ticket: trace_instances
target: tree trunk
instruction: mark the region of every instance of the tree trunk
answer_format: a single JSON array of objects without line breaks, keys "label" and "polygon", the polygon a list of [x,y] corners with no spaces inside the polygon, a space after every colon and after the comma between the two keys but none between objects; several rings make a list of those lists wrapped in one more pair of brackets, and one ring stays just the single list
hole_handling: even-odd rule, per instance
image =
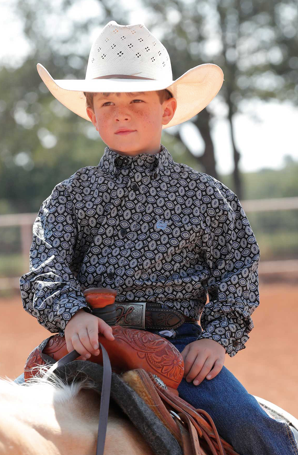
[{"label": "tree trunk", "polygon": [[233,106],[230,100],[230,94],[229,93],[227,98],[228,104],[228,117],[230,129],[231,141],[233,149],[233,155],[234,167],[233,171],[234,191],[240,200],[244,199],[243,198],[243,189],[241,177],[240,173],[239,164],[241,156],[236,146],[235,141],[234,129],[233,120]]},{"label": "tree trunk", "polygon": [[210,125],[210,121],[211,115],[205,107],[199,114],[195,124],[199,130],[205,144],[205,149],[203,155],[199,159],[204,168],[206,173],[212,176],[218,180],[218,174],[216,168],[216,164],[214,152],[214,147],[211,135]]},{"label": "tree trunk", "polygon": [[211,114],[205,109],[199,113],[199,117],[194,123],[200,132],[202,138],[205,144],[205,148],[204,153],[200,156],[194,156],[190,151],[186,144],[183,141],[180,134],[180,130],[173,135],[186,147],[188,153],[193,157],[195,157],[198,161],[204,168],[204,172],[218,179],[218,174],[216,169],[216,165],[214,152],[214,148],[211,135],[210,128],[210,120]]}]

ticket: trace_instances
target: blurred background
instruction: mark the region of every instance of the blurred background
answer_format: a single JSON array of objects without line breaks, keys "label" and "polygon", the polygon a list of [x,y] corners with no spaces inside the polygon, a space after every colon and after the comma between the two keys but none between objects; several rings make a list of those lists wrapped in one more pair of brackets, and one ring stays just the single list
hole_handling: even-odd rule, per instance
[{"label": "blurred background", "polygon": [[20,375],[27,356],[33,347],[49,335],[33,318],[23,311],[19,290],[19,276],[29,270],[29,251],[32,233],[32,225],[41,204],[50,194],[55,185],[86,165],[97,165],[105,147],[93,125],[70,112],[53,97],[40,79],[36,69],[37,62],[43,64],[55,79],[84,79],[91,44],[102,28],[111,20],[124,24],[143,23],[167,48],[171,58],[174,81],[192,67],[205,63],[215,63],[223,69],[225,76],[223,87],[208,107],[188,122],[164,131],[162,141],[176,160],[216,177],[237,193],[247,213],[261,249],[260,281],[261,305],[254,315],[255,328],[245,350],[232,359],[228,358],[226,366],[236,375],[250,392],[275,403],[298,417],[298,399],[295,392],[298,378],[297,346],[298,294],[298,153],[297,139],[298,119],[298,6],[296,1],[256,0],[132,0],[128,3],[121,0],[11,0],[0,2],[0,292],[0,377]]}]

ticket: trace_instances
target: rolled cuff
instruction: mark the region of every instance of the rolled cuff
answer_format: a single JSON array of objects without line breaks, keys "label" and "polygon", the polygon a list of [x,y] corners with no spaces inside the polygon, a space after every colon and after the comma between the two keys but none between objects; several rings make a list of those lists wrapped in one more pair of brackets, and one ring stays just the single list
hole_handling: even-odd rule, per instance
[{"label": "rolled cuff", "polygon": [[80,301],[73,297],[67,297],[67,303],[68,309],[62,313],[61,309],[57,311],[53,314],[53,312],[48,313],[48,312],[41,314],[41,312],[35,308],[36,309],[25,308],[26,311],[36,317],[39,323],[40,324],[52,333],[58,333],[62,336],[64,336],[64,332],[66,327],[69,322],[78,311],[82,309],[88,313],[92,314],[92,309],[88,303]]},{"label": "rolled cuff", "polygon": [[221,327],[223,333],[219,334],[215,332],[215,323],[211,324],[199,335],[198,340],[203,339],[210,339],[217,342],[222,346],[223,346],[226,352],[230,357],[234,357],[239,351],[246,348],[245,343],[248,341],[249,337],[246,333],[240,333],[244,331],[239,330],[232,332],[229,330],[231,329],[225,330]]}]

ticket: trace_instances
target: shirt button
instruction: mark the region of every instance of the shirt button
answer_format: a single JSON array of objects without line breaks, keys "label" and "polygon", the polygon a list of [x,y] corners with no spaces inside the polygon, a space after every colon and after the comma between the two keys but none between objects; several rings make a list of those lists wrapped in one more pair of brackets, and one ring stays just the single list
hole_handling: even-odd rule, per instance
[{"label": "shirt button", "polygon": [[233,344],[234,347],[236,347],[240,345],[240,341],[238,340],[233,340],[232,344]]},{"label": "shirt button", "polygon": [[132,188],[135,192],[136,191],[138,190],[138,186],[135,182],[132,186]]},{"label": "shirt button", "polygon": [[127,229],[123,228],[120,230],[121,236],[125,237],[124,236],[126,235],[127,231]]},{"label": "shirt button", "polygon": [[107,276],[110,280],[114,278],[114,273],[110,272],[106,274],[108,275]]},{"label": "shirt button", "polygon": [[153,172],[155,173],[153,175],[154,179],[156,179],[158,175],[157,172]]}]

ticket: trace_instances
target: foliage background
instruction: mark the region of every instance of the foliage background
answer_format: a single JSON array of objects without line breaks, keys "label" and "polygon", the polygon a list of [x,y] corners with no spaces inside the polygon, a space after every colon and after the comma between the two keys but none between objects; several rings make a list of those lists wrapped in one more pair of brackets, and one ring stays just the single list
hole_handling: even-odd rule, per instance
[{"label": "foliage background", "polygon": [[[204,149],[199,157],[192,154],[182,126],[163,133],[162,142],[170,151],[176,161],[185,163],[198,170],[208,173],[221,180],[235,191],[241,200],[298,196],[298,164],[290,156],[285,159],[283,168],[279,170],[264,169],[254,173],[241,172],[241,153],[235,141],[235,115],[243,110],[244,100],[281,101],[287,100],[296,106],[298,102],[298,81],[297,32],[298,6],[296,1],[256,0],[165,0],[161,2],[154,0],[139,0],[138,4],[146,18],[146,27],[163,42],[171,55],[174,80],[192,67],[208,61],[223,67],[225,82],[217,97],[219,103],[208,107],[190,121],[204,142]],[[22,24],[24,34],[30,50],[19,66],[11,65],[9,61],[0,62],[0,214],[37,212],[43,200],[49,195],[56,184],[68,177],[81,167],[98,164],[105,146],[92,125],[64,108],[48,91],[36,71],[36,65],[39,61],[57,78],[84,78],[90,46],[101,27],[112,19],[122,24],[138,22],[134,13],[135,1],[129,5],[111,0],[54,0],[50,2],[43,0],[11,0],[11,7],[14,14]],[[262,260],[298,258],[297,230],[298,210],[248,214],[261,248]],[[217,169],[212,136],[212,129],[218,113],[218,104],[222,108],[229,123],[235,170],[229,175],[220,175]],[[20,254],[19,228],[2,228],[0,230],[0,276],[18,276],[23,270]]]}]

